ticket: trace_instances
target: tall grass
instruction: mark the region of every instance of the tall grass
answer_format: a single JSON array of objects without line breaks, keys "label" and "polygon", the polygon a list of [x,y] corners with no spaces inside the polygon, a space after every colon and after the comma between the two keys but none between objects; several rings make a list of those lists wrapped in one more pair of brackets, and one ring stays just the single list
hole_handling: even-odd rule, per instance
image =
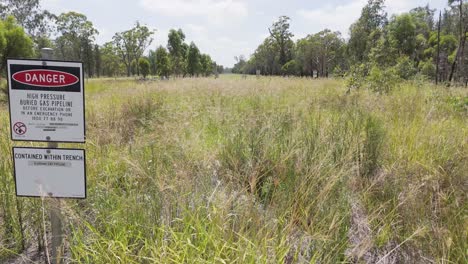
[{"label": "tall grass", "polygon": [[[342,81],[274,78],[247,79],[232,76],[219,79],[184,79],[159,82],[135,82],[128,80],[92,80],[87,83],[87,115],[88,199],[81,201],[66,201],[62,203],[67,232],[67,262],[78,263],[331,263],[359,261],[379,260],[386,256],[409,262],[463,263],[467,261],[466,200],[468,163],[466,90],[453,88],[449,90],[424,84],[407,83],[389,94],[381,95],[363,90],[347,94]],[[43,238],[42,202],[31,198],[14,198],[7,113],[4,105],[0,113],[0,193],[0,259],[9,260],[25,248]],[[356,214],[370,230],[357,241],[353,236]]]}]

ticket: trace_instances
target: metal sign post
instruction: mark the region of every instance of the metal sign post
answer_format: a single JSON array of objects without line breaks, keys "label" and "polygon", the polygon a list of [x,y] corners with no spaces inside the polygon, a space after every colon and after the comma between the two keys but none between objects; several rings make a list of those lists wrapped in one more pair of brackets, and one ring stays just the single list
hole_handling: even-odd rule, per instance
[{"label": "metal sign post", "polygon": [[[61,205],[59,200],[55,198],[55,204],[52,198],[48,198],[52,200],[49,203],[49,212],[51,224],[51,246],[52,264],[61,264],[61,257],[63,251],[62,246],[64,234],[63,230],[61,210]],[[45,60],[51,60],[53,56],[53,50],[50,48],[42,48],[41,51],[41,58]],[[47,142],[47,148],[52,149],[58,148],[58,143],[54,142]],[[46,64],[46,62],[43,63]],[[47,241],[44,242],[47,243]]]},{"label": "metal sign post", "polygon": [[86,161],[84,149],[71,149],[59,148],[58,142],[79,143],[85,143],[84,83],[82,62],[58,61],[52,60],[53,49],[43,48],[41,52],[41,60],[7,59],[9,107],[11,139],[17,141],[30,141],[47,142],[47,148],[25,147],[13,147],[14,176],[15,178],[16,196],[44,198],[47,202],[51,226],[51,249],[46,251],[47,263],[59,264],[63,262],[64,249],[63,244],[64,234],[60,198],[86,199]]}]

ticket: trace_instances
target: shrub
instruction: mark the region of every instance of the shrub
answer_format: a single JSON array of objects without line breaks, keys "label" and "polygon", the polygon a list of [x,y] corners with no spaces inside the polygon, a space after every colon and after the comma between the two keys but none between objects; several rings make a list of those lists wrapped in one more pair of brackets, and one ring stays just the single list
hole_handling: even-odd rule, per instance
[{"label": "shrub", "polygon": [[383,70],[377,66],[373,66],[370,71],[369,75],[366,79],[367,83],[367,87],[371,90],[375,92],[382,93],[387,93],[391,91],[395,87],[398,82],[399,77],[394,68],[387,69]]},{"label": "shrub", "polygon": [[436,68],[434,64],[431,60],[426,60],[428,61],[420,62],[419,67],[421,74],[430,78],[435,78],[436,70]]},{"label": "shrub", "polygon": [[281,71],[286,75],[297,75],[299,71],[299,66],[296,61],[297,60],[290,60],[290,61],[286,63],[286,64],[282,66]]},{"label": "shrub", "polygon": [[334,68],[333,72],[333,76],[336,77],[344,77],[345,75],[345,71],[338,65]]},{"label": "shrub", "polygon": [[407,80],[414,76],[417,72],[416,68],[413,66],[413,62],[411,61],[409,57],[405,56],[400,58],[399,58],[396,65],[394,66],[396,74],[401,78]]},{"label": "shrub", "polygon": [[353,66],[351,67],[347,75],[346,82],[347,87],[350,88],[360,88],[364,85],[365,81],[365,77],[367,76],[368,72],[368,68],[366,64],[359,64],[361,65]]},{"label": "shrub", "polygon": [[149,74],[150,66],[150,62],[145,58],[140,58],[138,62],[140,71],[144,78]]}]

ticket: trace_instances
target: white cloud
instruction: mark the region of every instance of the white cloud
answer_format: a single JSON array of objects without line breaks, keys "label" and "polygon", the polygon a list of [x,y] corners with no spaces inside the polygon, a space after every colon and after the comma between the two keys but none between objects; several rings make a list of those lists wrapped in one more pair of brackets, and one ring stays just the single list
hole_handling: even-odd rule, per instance
[{"label": "white cloud", "polygon": [[199,35],[199,34],[203,34],[206,33],[207,29],[203,26],[190,23],[185,25],[185,28],[192,32],[193,32]]},{"label": "white cloud", "polygon": [[399,14],[405,12],[407,12],[412,9],[419,6],[424,6],[428,4],[429,4],[431,8],[437,8],[437,9],[445,7],[447,4],[447,0],[411,0],[413,1],[405,0],[389,0],[391,1],[386,1],[385,5],[387,10],[390,15],[393,14]]},{"label": "white cloud", "polygon": [[71,11],[70,9],[65,7],[63,2],[60,0],[43,0],[39,3],[42,8],[53,12],[57,15],[58,15],[61,13],[63,13]]},{"label": "white cloud", "polygon": [[212,24],[221,24],[230,23],[233,21],[238,21],[244,18],[248,15],[248,11],[247,4],[240,0],[140,0],[140,5],[147,10],[170,17],[185,17],[187,16],[200,17],[205,19]]},{"label": "white cloud", "polygon": [[[360,16],[362,8],[367,4],[368,0],[353,0],[344,4],[338,5],[334,5],[328,4],[323,7],[311,10],[301,9],[297,11],[297,14],[308,22],[311,30],[319,31],[327,28],[334,31],[340,31],[345,38],[349,37],[349,28]],[[424,6],[428,4],[429,0],[389,0],[385,2],[386,10],[390,16],[393,14],[398,14],[409,11],[413,8],[420,6]],[[446,4],[446,0],[430,0],[430,8],[443,8]]]},{"label": "white cloud", "polygon": [[301,17],[306,20],[315,31],[319,31],[327,28],[333,31],[340,31],[344,36],[348,36],[349,30],[350,25],[359,18],[361,11],[362,7],[367,3],[367,0],[357,0],[341,5],[327,5],[321,8],[310,10],[301,9],[296,12]]},{"label": "white cloud", "polygon": [[186,39],[188,42],[193,41],[198,47],[202,53],[207,53],[219,64],[226,66],[231,65],[234,57],[242,54],[247,55],[252,52],[252,48],[249,42],[243,39],[234,39],[230,36],[222,35],[216,35],[207,28],[196,24],[186,24],[183,29],[186,34]]},{"label": "white cloud", "polygon": [[103,27],[99,27],[95,26],[99,33],[96,37],[96,42],[101,45],[107,42],[111,41],[114,34],[114,32],[113,32],[107,28]]}]

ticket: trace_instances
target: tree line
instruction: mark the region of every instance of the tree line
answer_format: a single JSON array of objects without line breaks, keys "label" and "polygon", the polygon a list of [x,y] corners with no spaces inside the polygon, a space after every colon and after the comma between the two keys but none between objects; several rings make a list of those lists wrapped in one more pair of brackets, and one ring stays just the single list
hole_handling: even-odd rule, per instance
[{"label": "tree line", "polygon": [[358,86],[369,78],[379,79],[380,77],[406,79],[416,76],[420,76],[440,82],[449,83],[453,81],[468,83],[468,55],[466,42],[468,26],[468,4],[462,0],[448,0],[448,6],[438,14],[429,5],[415,8],[405,13],[389,17],[385,10],[385,0],[369,0],[361,12],[360,18],[349,27],[349,39],[344,39],[341,33],[326,29],[314,34],[310,34],[304,38],[293,41],[294,36],[290,29],[290,18],[282,15],[269,29],[269,35],[257,48],[248,60],[243,56],[234,57],[237,62],[232,69],[233,73],[275,75],[285,75],[326,77],[330,75],[339,76],[348,76],[351,85]]},{"label": "tree line", "polygon": [[168,42],[166,47],[160,46],[153,50],[149,49],[154,40],[155,30],[151,29],[137,21],[133,27],[127,30],[115,33],[112,40],[102,45],[96,44],[96,36],[100,33],[83,13],[69,12],[57,15],[41,8],[39,0],[0,0],[0,53],[2,74],[5,74],[6,58],[10,57],[41,58],[40,50],[45,47],[54,48],[54,59],[78,61],[83,61],[86,76],[90,77],[111,76],[144,76],[151,75],[164,77],[175,76],[206,76],[223,71],[223,66],[216,64],[209,55],[201,52],[194,42],[185,43],[185,35],[181,29],[171,29],[168,35]]}]

